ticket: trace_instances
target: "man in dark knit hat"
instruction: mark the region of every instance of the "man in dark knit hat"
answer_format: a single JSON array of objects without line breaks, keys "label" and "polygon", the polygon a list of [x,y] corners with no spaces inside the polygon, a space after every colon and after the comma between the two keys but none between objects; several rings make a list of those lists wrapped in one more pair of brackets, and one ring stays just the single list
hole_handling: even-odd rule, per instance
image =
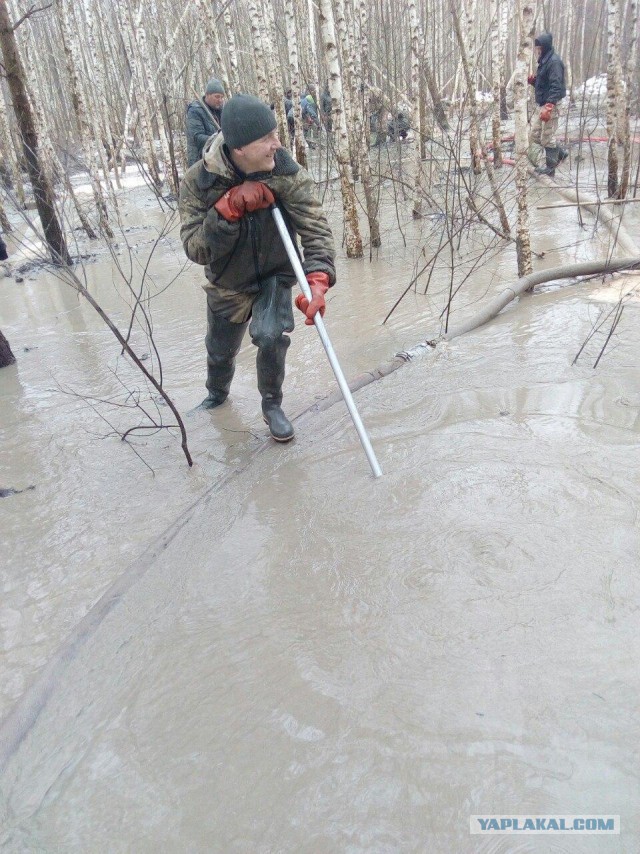
[{"label": "man in dark knit hat", "polygon": [[557,146],[556,138],[560,105],[566,94],[564,65],[559,55],[553,50],[551,33],[542,33],[534,40],[535,52],[538,60],[537,73],[528,77],[528,82],[535,87],[536,110],[531,118],[531,142],[545,149],[546,161],[545,166],[535,169],[538,174],[554,176],[557,164],[568,156],[568,152]]},{"label": "man in dark knit hat", "polygon": [[203,149],[208,139],[220,130],[221,115],[225,100],[225,91],[223,85],[218,79],[213,78],[208,81],[202,100],[196,100],[189,104],[186,114],[187,158],[189,167],[202,158]]},{"label": "man in dark knit hat", "polygon": [[258,386],[262,399],[262,413],[273,438],[284,443],[292,438],[294,430],[281,408],[286,354],[294,324],[291,291],[296,278],[269,208],[275,202],[280,208],[293,239],[297,233],[303,248],[303,266],[313,296],[310,302],[300,293],[295,302],[310,326],[317,311],[324,315],[326,290],[335,282],[333,237],[309,174],[292,159],[279,141],[274,114],[267,105],[250,94],[233,95],[222,110],[221,133],[206,144],[202,159],[185,174],[180,193],[181,238],[188,258],[205,267],[208,329],[206,338],[208,395],[201,405],[205,410],[219,406],[228,397],[236,360],[246,328],[258,350],[256,363]]}]

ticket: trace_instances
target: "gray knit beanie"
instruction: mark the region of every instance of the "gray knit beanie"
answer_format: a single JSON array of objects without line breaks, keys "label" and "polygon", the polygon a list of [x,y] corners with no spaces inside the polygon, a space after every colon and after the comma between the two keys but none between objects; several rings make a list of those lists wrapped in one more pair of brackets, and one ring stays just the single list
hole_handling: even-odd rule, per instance
[{"label": "gray knit beanie", "polygon": [[230,150],[240,148],[265,136],[275,129],[277,125],[274,113],[266,104],[254,96],[246,94],[235,94],[224,106],[221,117],[221,128],[224,140]]},{"label": "gray knit beanie", "polygon": [[223,86],[220,80],[213,78],[208,81],[205,91],[205,96],[213,94],[220,94],[224,95],[225,91]]}]

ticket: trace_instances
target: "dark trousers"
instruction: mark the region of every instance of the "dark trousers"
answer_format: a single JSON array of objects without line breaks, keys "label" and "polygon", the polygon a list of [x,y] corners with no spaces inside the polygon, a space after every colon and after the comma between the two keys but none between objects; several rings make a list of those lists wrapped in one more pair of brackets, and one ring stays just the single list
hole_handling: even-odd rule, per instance
[{"label": "dark trousers", "polygon": [[207,386],[209,397],[221,403],[228,395],[235,368],[235,359],[240,349],[247,326],[253,343],[258,349],[256,362],[258,386],[264,404],[270,402],[279,405],[282,401],[282,386],[284,381],[286,352],[290,344],[290,337],[284,333],[293,331],[294,325],[292,306],[291,286],[282,283],[274,276],[260,282],[260,289],[253,303],[250,322],[234,323],[212,308],[208,299],[207,308],[208,331],[205,340],[207,352]]}]

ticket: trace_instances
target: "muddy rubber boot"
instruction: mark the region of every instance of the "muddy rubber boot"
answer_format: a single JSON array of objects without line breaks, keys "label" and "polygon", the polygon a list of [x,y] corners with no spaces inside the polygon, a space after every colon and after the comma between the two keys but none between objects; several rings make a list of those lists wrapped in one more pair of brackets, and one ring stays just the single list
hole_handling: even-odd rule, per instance
[{"label": "muddy rubber boot", "polygon": [[235,369],[235,359],[240,349],[247,323],[234,323],[212,312],[208,306],[207,314],[208,322],[208,329],[205,341],[207,352],[207,379],[206,386],[208,390],[208,394],[198,408],[206,410],[214,408],[222,404],[227,399]]},{"label": "muddy rubber boot", "polygon": [[546,167],[540,167],[535,170],[536,174],[552,177],[555,175],[555,169],[558,163],[559,157],[559,148],[545,148],[546,160]]},{"label": "muddy rubber boot", "polygon": [[294,428],[284,413],[281,407],[282,399],[282,387],[284,379],[286,351],[291,340],[286,336],[282,336],[273,346],[259,348],[256,362],[257,368],[258,388],[262,397],[262,411],[264,420],[268,427],[272,437],[279,442],[288,442],[294,437]]},{"label": "muddy rubber boot", "polygon": [[249,330],[252,340],[258,349],[256,361],[258,388],[262,397],[262,412],[272,437],[279,442],[287,442],[293,438],[294,429],[281,408],[282,398],[282,388],[285,376],[285,366],[286,354],[291,339],[284,333],[292,330],[294,326],[292,307],[291,288],[278,282],[277,277],[272,277],[260,283],[260,293],[253,306],[251,323]]}]

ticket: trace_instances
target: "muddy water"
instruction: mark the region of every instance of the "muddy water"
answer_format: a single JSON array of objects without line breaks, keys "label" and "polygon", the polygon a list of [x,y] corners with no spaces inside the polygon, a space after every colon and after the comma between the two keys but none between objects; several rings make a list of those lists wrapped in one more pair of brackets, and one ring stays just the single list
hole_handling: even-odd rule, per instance
[{"label": "muddy water", "polygon": [[[250,344],[241,354],[233,401],[215,416],[199,414],[188,420],[197,467],[187,471],[175,441],[164,435],[136,444],[154,475],[116,439],[85,404],[62,394],[59,385],[103,397],[116,392],[112,339],[64,286],[41,276],[20,286],[3,281],[3,327],[19,356],[18,366],[2,372],[3,482],[37,489],[3,500],[3,683],[8,710],[113,580],[141,566],[140,553],[183,511],[204,496],[165,548],[156,548],[124,598],[94,627],[52,689],[45,707],[2,777],[0,817],[8,851],[338,851],[543,851],[502,838],[474,841],[467,832],[470,813],[621,813],[623,837],[548,843],[544,850],[609,851],[638,849],[636,719],[638,499],[638,302],[629,299],[611,354],[593,371],[601,336],[575,368],[570,364],[601,308],[616,302],[617,289],[599,284],[527,298],[489,327],[452,343],[357,394],[386,476],[374,482],[342,406],[300,419],[297,442],[285,448],[264,447]],[[406,247],[396,238],[372,265],[344,261],[326,320],[348,376],[370,367],[437,329],[438,301],[409,296],[386,329],[379,323],[410,275],[419,241],[416,234]],[[203,299],[196,267],[160,294],[184,261],[169,240],[154,265],[153,317],[169,387],[183,410],[198,402],[202,371]],[[302,326],[294,334],[287,383],[289,411],[300,412],[332,383],[315,337]],[[476,277],[459,310],[467,314],[508,280],[513,260],[506,255]],[[101,261],[87,268],[93,286],[116,314],[125,310],[113,294],[111,265]]]}]

